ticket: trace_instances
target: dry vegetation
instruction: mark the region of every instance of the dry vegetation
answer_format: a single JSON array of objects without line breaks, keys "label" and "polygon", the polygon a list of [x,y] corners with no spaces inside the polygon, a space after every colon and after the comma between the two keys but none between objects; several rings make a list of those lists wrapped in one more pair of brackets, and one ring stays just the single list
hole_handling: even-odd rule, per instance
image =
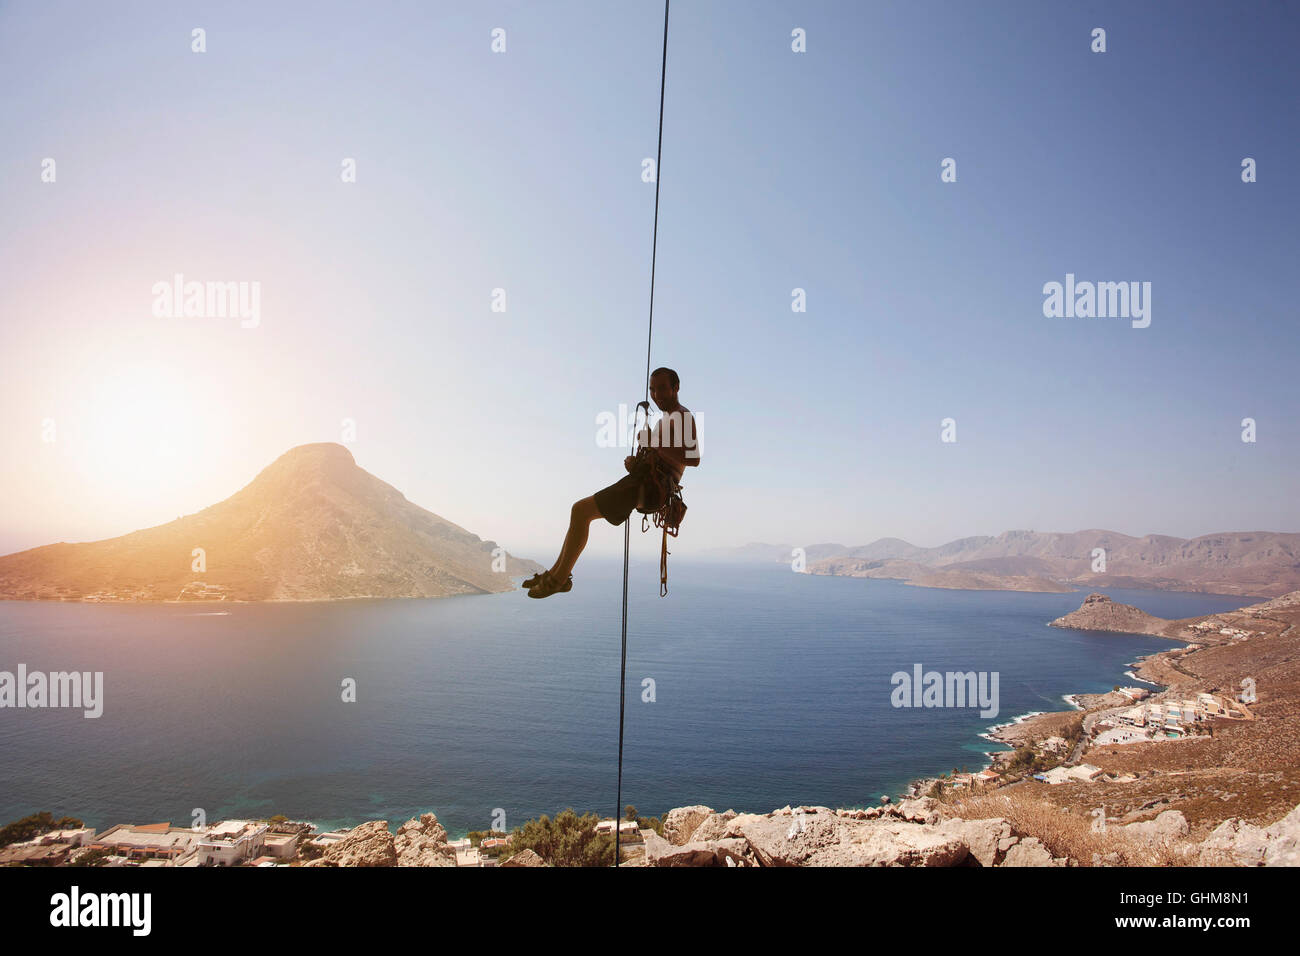
[{"label": "dry vegetation", "polygon": [[1193,861],[1175,842],[1144,839],[1128,835],[1121,828],[1111,825],[1100,831],[1094,829],[1095,821],[1090,810],[1077,807],[1062,807],[1050,801],[1037,799],[1030,790],[1018,787],[971,796],[948,805],[955,814],[967,819],[1004,817],[1017,832],[1034,836],[1042,842],[1055,857],[1068,857],[1082,865],[1157,866],[1186,865]]}]

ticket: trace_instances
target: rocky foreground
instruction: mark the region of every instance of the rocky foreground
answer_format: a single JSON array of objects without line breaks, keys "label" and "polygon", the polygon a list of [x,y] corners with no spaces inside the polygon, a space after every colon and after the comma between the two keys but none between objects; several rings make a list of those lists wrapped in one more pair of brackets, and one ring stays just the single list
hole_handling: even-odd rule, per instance
[{"label": "rocky foreground", "polygon": [[[394,834],[389,831],[387,820],[370,821],[353,828],[345,839],[330,847],[321,857],[301,864],[307,867],[457,867],[456,850],[449,844],[448,835],[433,813],[424,813],[419,818],[407,821]],[[530,850],[526,850],[501,864],[508,866],[542,866],[546,864]]]},{"label": "rocky foreground", "polygon": [[[1086,861],[1054,854],[1039,838],[1019,832],[1006,818],[966,819],[947,816],[941,803],[928,797],[870,809],[835,810],[825,807],[787,807],[765,814],[719,813],[706,806],[675,808],[664,817],[662,836],[649,829],[641,831],[643,853],[634,841],[624,841],[632,853],[624,865],[671,867],[838,867],[995,867],[1120,865],[1142,857],[1175,865],[1300,866],[1300,806],[1268,828],[1228,819],[1203,841],[1187,842],[1188,824],[1179,811],[1165,810],[1152,820],[1111,827],[1104,841],[1108,848]],[[385,820],[370,821],[355,828],[349,836],[304,867],[456,867],[456,855],[434,813],[427,813],[402,825],[394,836]],[[544,867],[550,864],[530,849],[502,857],[502,867]]]},{"label": "rocky foreground", "polygon": [[1119,865],[1141,858],[1177,865],[1300,866],[1300,806],[1272,826],[1261,828],[1235,820],[1224,821],[1205,841],[1187,842],[1188,824],[1178,810],[1163,811],[1152,820],[1110,827],[1096,843],[1104,850],[1085,861],[1066,856],[1056,857],[1039,838],[1019,832],[1006,818],[966,819],[948,816],[937,800],[922,798],[865,810],[834,810],[824,807],[786,807],[765,815],[718,813],[704,806],[674,809],[665,817],[663,837],[648,833],[644,863],[655,866],[946,866],[993,867]]},{"label": "rocky foreground", "polygon": [[1066,866],[1069,860],[1055,857],[1038,839],[1017,834],[1005,819],[967,820],[941,817],[937,801],[922,798],[865,810],[832,810],[826,807],[787,807],[765,814],[718,813],[704,806],[673,809],[664,819],[664,837],[651,832],[645,836],[645,866]]}]

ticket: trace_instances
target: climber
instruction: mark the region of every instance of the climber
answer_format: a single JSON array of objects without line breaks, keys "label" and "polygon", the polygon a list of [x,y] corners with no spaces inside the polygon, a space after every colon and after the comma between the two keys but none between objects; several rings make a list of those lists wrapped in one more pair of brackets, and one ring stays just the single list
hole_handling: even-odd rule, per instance
[{"label": "climber", "polygon": [[663,503],[659,496],[660,485],[651,479],[650,469],[659,469],[678,484],[687,466],[698,466],[700,461],[697,430],[693,414],[678,402],[680,379],[674,370],[660,367],[651,374],[649,382],[650,397],[663,415],[650,435],[643,429],[639,436],[639,455],[626,457],[624,464],[629,474],[613,484],[573,504],[569,526],[560,554],[551,568],[523,582],[531,598],[542,598],[572,589],[571,571],[587,543],[591,521],[603,517],[613,526],[621,525],[635,509],[647,514],[657,511]]}]

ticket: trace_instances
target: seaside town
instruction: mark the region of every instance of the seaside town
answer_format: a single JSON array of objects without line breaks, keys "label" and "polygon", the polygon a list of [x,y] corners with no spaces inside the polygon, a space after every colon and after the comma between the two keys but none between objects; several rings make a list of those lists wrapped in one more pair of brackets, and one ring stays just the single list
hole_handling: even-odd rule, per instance
[{"label": "seaside town", "polygon": [[[1235,699],[1202,691],[1193,698],[1153,698],[1150,689],[1136,687],[1119,687],[1111,693],[1137,705],[1097,710],[1088,714],[1081,724],[1082,736],[1075,742],[1054,734],[1038,740],[1036,745],[1041,755],[1049,761],[1059,757],[1060,765],[1026,775],[1031,779],[1053,785],[1070,781],[1093,780],[1103,777],[1114,782],[1126,782],[1137,779],[1133,774],[1109,774],[1089,764],[1075,762],[1079,754],[1093,747],[1159,742],[1210,733],[1210,719],[1255,720],[1241,692]],[[994,765],[975,773],[956,773],[943,777],[914,782],[908,790],[913,797],[937,789],[960,790],[1008,782],[1005,776],[1017,770],[1016,751],[1000,751],[989,754]],[[997,740],[996,730],[988,736]],[[1016,722],[1003,727],[1015,727]]]},{"label": "seaside town", "polygon": [[[1030,780],[1051,785],[1082,781],[1133,782],[1139,773],[1109,771],[1082,761],[1083,756],[1095,748],[1154,743],[1212,737],[1216,721],[1254,721],[1255,685],[1249,678],[1237,689],[1199,689],[1199,682],[1176,679],[1195,677],[1176,662],[1209,647],[1238,647],[1253,638],[1288,635],[1293,622],[1273,619],[1270,614],[1283,610],[1291,613],[1300,602],[1300,591],[1281,598],[1235,612],[1173,622],[1160,621],[1125,605],[1114,605],[1103,595],[1091,594],[1080,613],[1099,608],[1103,615],[1129,611],[1159,625],[1153,632],[1192,641],[1184,646],[1152,655],[1134,666],[1161,675],[1170,686],[1162,688],[1152,679],[1151,687],[1117,686],[1108,694],[1073,694],[1064,698],[1076,711],[1059,714],[1031,714],[993,728],[983,736],[1014,748],[986,753],[991,766],[974,773],[954,770],[951,774],[913,781],[908,796],[936,796],[1012,784]],[[1251,627],[1242,626],[1246,623],[1269,622]],[[1099,624],[1107,630],[1120,627]]]}]

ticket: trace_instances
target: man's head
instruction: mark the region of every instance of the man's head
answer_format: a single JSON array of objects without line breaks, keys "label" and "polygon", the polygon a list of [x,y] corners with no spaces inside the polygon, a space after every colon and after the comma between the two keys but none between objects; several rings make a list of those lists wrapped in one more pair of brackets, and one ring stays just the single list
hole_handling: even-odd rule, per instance
[{"label": "man's head", "polygon": [[650,396],[657,408],[665,412],[670,412],[676,409],[678,402],[677,398],[680,382],[678,375],[674,370],[664,367],[656,368],[651,374],[649,386]]}]

